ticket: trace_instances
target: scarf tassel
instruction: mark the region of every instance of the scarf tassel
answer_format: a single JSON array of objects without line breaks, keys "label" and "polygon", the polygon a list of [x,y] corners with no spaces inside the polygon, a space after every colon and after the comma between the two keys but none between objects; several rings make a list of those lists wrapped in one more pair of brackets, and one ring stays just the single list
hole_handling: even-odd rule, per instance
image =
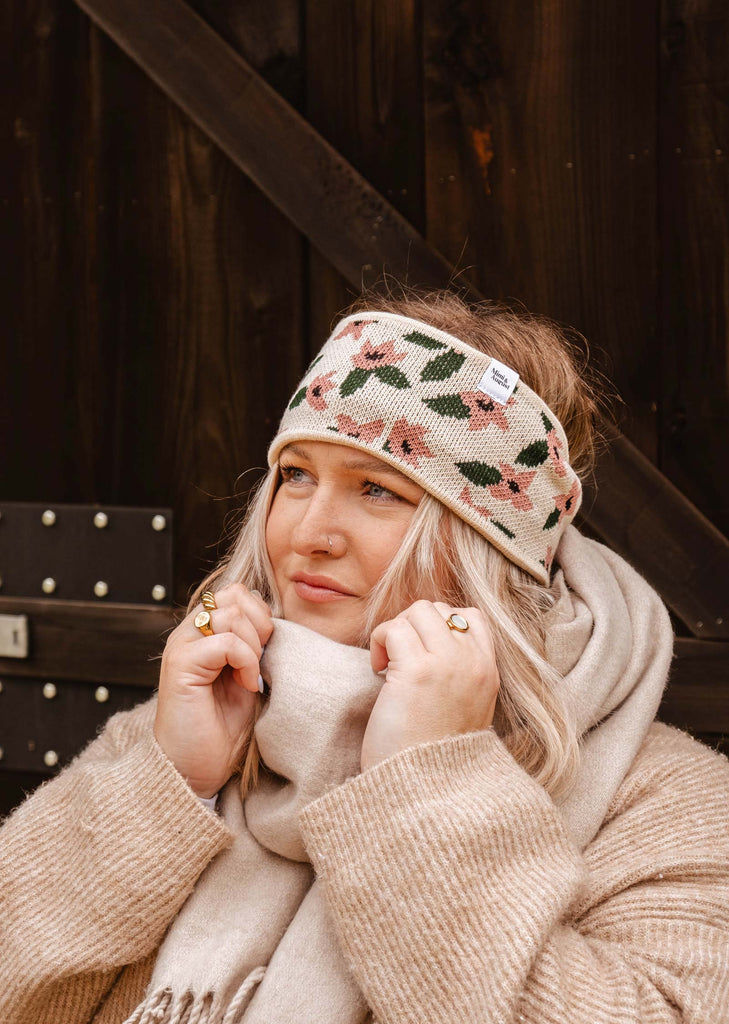
[{"label": "scarf tassel", "polygon": [[255,989],[264,977],[266,968],[261,966],[251,971],[240,986],[226,1010],[217,1005],[213,994],[209,993],[201,997],[188,992],[179,997],[174,997],[170,989],[164,989],[151,993],[124,1024],[238,1024],[254,993]]}]

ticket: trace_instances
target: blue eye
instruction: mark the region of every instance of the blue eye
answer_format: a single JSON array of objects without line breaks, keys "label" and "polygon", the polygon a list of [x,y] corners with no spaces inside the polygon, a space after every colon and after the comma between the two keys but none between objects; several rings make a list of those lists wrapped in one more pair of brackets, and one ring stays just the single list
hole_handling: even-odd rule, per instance
[{"label": "blue eye", "polygon": [[367,497],[380,502],[398,502],[402,500],[398,495],[384,487],[372,481],[364,481],[363,486],[367,491]]}]

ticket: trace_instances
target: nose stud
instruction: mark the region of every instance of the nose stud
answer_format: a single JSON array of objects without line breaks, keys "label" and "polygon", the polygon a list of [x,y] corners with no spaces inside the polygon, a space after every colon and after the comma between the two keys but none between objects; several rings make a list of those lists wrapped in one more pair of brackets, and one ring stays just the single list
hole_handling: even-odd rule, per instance
[{"label": "nose stud", "polygon": [[332,550],[332,541],[330,536],[327,537],[329,549],[329,553],[331,556]]}]

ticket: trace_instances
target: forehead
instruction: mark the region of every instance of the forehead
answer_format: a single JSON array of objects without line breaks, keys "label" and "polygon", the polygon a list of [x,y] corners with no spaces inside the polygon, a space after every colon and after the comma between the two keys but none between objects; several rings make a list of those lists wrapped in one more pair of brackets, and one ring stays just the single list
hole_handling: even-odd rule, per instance
[{"label": "forehead", "polygon": [[281,450],[279,458],[292,457],[303,459],[312,462],[322,458],[336,463],[338,469],[343,471],[386,474],[393,478],[412,483],[407,476],[394,467],[376,457],[335,442],[317,441],[309,442],[291,443]]}]

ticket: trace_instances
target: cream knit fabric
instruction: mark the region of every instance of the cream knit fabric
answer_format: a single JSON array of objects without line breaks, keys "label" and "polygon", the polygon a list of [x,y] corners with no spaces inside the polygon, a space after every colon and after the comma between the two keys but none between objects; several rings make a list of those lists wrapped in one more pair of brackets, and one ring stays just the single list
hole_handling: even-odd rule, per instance
[{"label": "cream knit fabric", "polygon": [[543,583],[548,582],[551,562],[565,528],[573,519],[581,503],[581,484],[570,464],[565,431],[547,405],[510,369],[451,335],[408,317],[374,311],[355,314],[342,320],[311,365],[288,406],[269,451],[269,466],[274,464],[284,445],[301,439],[334,441],[369,452],[411,477],[485,537],[506,556]]},{"label": "cream knit fabric", "polygon": [[[365,1003],[381,1024],[529,1021],[533,1024],[670,1024],[729,1020],[729,766],[725,760],[665,726],[653,726],[621,782],[615,775],[605,783],[613,795],[592,815],[561,810],[515,762],[493,731],[456,737],[408,750],[310,801],[311,792],[292,795],[303,804],[301,845],[295,834],[277,856],[309,855],[326,894],[326,914]],[[151,738],[152,705],[113,719],[106,731],[75,763],[16,812],[0,831],[0,1018],[4,1024],[121,1024],[140,1001],[164,934],[211,861],[233,841],[225,823],[202,807]],[[596,609],[577,599],[568,608],[568,575],[551,630],[589,722],[624,707],[641,689],[623,681],[639,665],[651,667],[644,639],[636,638],[611,662],[612,629],[606,627],[598,649],[588,650],[601,629],[585,625]],[[571,644],[581,644],[589,636],[585,655],[595,659],[591,712],[589,681]],[[295,962],[277,985],[284,990],[302,977]],[[312,928],[305,954],[316,960],[320,932]],[[311,1018],[280,1012],[267,1019],[302,1024]],[[618,681],[614,697],[608,695],[608,675]],[[297,654],[308,665],[306,643]]]}]

